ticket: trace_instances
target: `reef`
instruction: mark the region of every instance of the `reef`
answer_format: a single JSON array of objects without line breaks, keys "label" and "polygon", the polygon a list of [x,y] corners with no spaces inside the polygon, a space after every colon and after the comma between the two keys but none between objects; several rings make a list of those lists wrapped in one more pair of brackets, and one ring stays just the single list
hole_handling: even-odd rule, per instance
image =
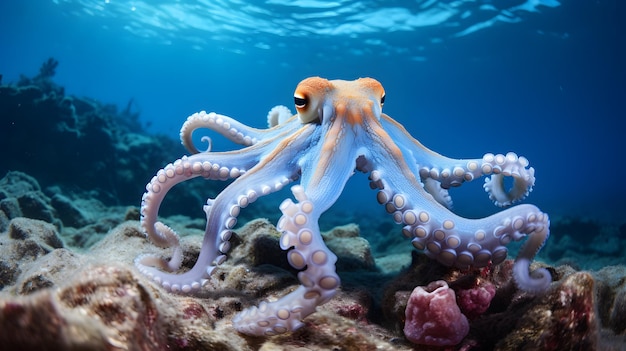
[{"label": "reef", "polygon": [[[37,180],[23,173],[12,172],[0,180],[0,258],[0,343],[10,349],[119,350],[169,350],[257,350],[305,348],[311,350],[499,350],[522,349],[563,350],[622,350],[626,339],[623,317],[626,313],[626,266],[611,266],[595,271],[577,271],[568,265],[552,266],[534,263],[549,269],[555,280],[546,295],[534,296],[517,289],[511,278],[512,261],[479,269],[462,271],[444,266],[415,251],[407,257],[411,261],[393,271],[376,262],[403,262],[398,253],[375,257],[367,241],[360,236],[358,225],[351,224],[323,233],[324,238],[338,255],[338,272],[344,282],[337,296],[304,320],[305,326],[294,333],[264,338],[246,336],[235,331],[230,320],[239,311],[262,300],[270,300],[295,289],[299,283],[279,244],[280,235],[268,220],[253,220],[235,230],[231,258],[218,268],[207,289],[193,297],[168,294],[134,268],[133,261],[142,251],[168,256],[167,250],[156,248],[147,241],[139,227],[137,207],[108,207],[98,203],[64,199],[65,195],[57,193],[55,201],[41,191]],[[445,281],[470,327],[455,345],[445,347],[413,344],[403,333],[407,320],[405,313],[412,290],[440,280]],[[179,216],[168,218],[182,234],[181,244],[184,248],[183,271],[192,267],[201,247],[201,229],[195,221]],[[96,216],[92,214],[107,207],[109,211]],[[444,307],[457,307],[448,299]]]},{"label": "reef", "polygon": [[[35,177],[43,188],[56,187],[51,193],[63,188],[65,194],[88,193],[90,197],[99,199],[106,205],[121,205],[136,204],[153,169],[160,167],[171,158],[184,152],[184,148],[170,137],[147,133],[139,120],[139,112],[133,110],[132,98],[126,108],[119,110],[116,105],[102,103],[92,98],[67,95],[64,88],[52,80],[60,63],[52,57],[42,64],[38,74],[31,78],[22,75],[16,83],[0,84],[0,147],[3,157],[0,166],[0,176],[10,171],[21,171]],[[172,203],[183,215],[189,206],[176,206],[192,202],[201,205],[204,200],[193,196],[193,191],[185,190],[175,194]]]}]

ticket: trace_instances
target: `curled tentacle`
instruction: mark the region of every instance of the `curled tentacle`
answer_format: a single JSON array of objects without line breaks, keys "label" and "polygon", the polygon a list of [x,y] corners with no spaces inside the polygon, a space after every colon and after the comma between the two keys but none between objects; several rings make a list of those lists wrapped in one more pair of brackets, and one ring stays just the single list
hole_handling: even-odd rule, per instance
[{"label": "curled tentacle", "polygon": [[[151,266],[170,271],[178,270],[182,261],[182,251],[179,244],[179,236],[174,230],[157,220],[158,210],[168,191],[176,184],[200,176],[209,179],[225,180],[235,178],[245,173],[245,167],[253,166],[248,155],[238,157],[233,153],[222,153],[215,155],[199,154],[182,158],[158,171],[152,179],[146,186],[146,192],[143,196],[141,210],[141,224],[149,240],[161,248],[172,247],[174,251],[169,262],[150,255],[144,255],[137,258],[136,263],[137,267]],[[231,165],[238,163],[239,167]]]},{"label": "curled tentacle", "polygon": [[[392,181],[399,178],[392,177],[386,180],[382,172],[375,170],[370,175],[373,187],[379,189],[377,199],[393,217],[396,222],[404,225],[402,234],[411,239],[414,247],[425,252],[427,256],[436,259],[443,264],[460,268],[483,267],[490,263],[497,264],[504,260],[508,253],[507,245],[512,241],[518,241],[528,236],[528,241],[515,264],[514,274],[518,286],[523,290],[534,293],[546,290],[551,280],[550,274],[544,269],[537,270],[529,275],[528,270],[530,262],[549,235],[547,216],[532,205],[520,205],[481,219],[467,219],[456,215],[433,201],[429,203],[413,200],[423,198],[424,194],[417,195],[411,191],[398,191],[407,188]],[[423,192],[421,188],[417,187],[415,192]]]},{"label": "curled tentacle", "polygon": [[[140,256],[135,261],[136,266],[144,273],[152,277],[159,276],[149,270],[149,266],[172,271],[179,269],[182,262],[182,251],[179,244],[179,236],[175,231],[157,220],[158,210],[167,192],[175,185],[181,182],[198,176],[202,176],[209,179],[226,179],[238,177],[246,171],[235,167],[231,168],[207,161],[205,155],[195,155],[190,157],[184,157],[168,165],[157,173],[146,187],[147,191],[142,198],[141,215],[141,224],[150,241],[160,247],[173,247],[173,253],[171,259],[167,262],[159,258],[149,255]],[[165,285],[173,290],[187,291],[200,287],[201,281],[196,284],[185,286],[169,284]]]},{"label": "curled tentacle", "polygon": [[[299,128],[299,123],[286,123],[285,112],[281,109],[275,106],[277,117],[283,123],[275,129],[259,129],[248,126],[229,117],[212,112],[207,114],[204,110],[189,116],[181,128],[180,133],[181,142],[186,149],[193,154],[202,152],[197,149],[192,140],[192,135],[195,130],[202,128],[206,128],[217,132],[235,143],[245,146],[249,146],[255,144],[261,140],[273,138],[277,134],[283,132],[286,128],[292,130]],[[208,136],[204,136],[201,140],[209,142],[209,147],[205,152],[210,151],[211,147],[209,141],[211,140]]]},{"label": "curled tentacle", "polygon": [[285,106],[281,105],[277,105],[270,110],[267,117],[268,127],[274,127],[280,124],[285,123],[288,119],[292,117],[293,115],[289,108]]},{"label": "curled tentacle", "polygon": [[189,116],[181,128],[180,133],[181,142],[185,148],[194,154],[200,152],[195,146],[192,141],[192,134],[196,129],[203,128],[207,128],[217,132],[234,142],[241,145],[248,146],[254,144],[259,140],[258,136],[259,132],[250,127],[243,124],[229,117],[212,112],[207,114],[204,110]]},{"label": "curled tentacle", "polygon": [[[483,158],[484,163],[481,167],[486,175],[491,168],[493,174],[490,178],[486,178],[483,186],[489,195],[489,197],[497,206],[502,207],[508,206],[516,202],[524,199],[532,190],[535,180],[533,167],[527,168],[528,164],[528,160],[523,157],[519,157],[514,153],[510,152],[505,155],[500,155],[486,154]],[[504,176],[512,176],[514,180],[512,188],[507,192],[504,185]]]},{"label": "curled tentacle", "polygon": [[[260,170],[253,168],[249,172],[237,179],[225,190],[214,199],[209,199],[204,207],[207,217],[207,225],[201,253],[193,268],[188,272],[181,274],[171,274],[158,270],[166,268],[169,272],[178,267],[160,262],[157,258],[150,256],[142,256],[136,260],[136,264],[140,271],[170,291],[186,293],[196,290],[201,287],[217,265],[223,263],[226,259],[226,254],[230,248],[230,239],[232,235],[232,230],[236,224],[241,209],[256,201],[260,197],[282,189],[286,185],[298,177],[294,171],[288,176],[283,172],[272,172],[268,169]],[[248,174],[256,179],[254,183],[244,179]],[[159,227],[158,223],[155,227]]]},{"label": "curled tentacle", "polygon": [[[512,241],[517,241],[529,235],[528,243],[520,255],[516,270],[516,279],[520,288],[535,292],[547,289],[551,278],[548,272],[544,270],[537,272],[540,276],[533,278],[528,273],[528,264],[549,234],[547,216],[532,205],[520,205],[481,219],[467,219],[453,213],[429,196],[403,160],[392,162],[382,162],[376,153],[365,155],[368,162],[362,169],[370,170],[370,187],[378,190],[377,199],[393,217],[396,223],[404,224],[403,233],[406,237],[411,238],[414,246],[445,265],[466,268],[471,266],[482,267],[490,263],[501,263],[507,256],[509,250],[505,247]],[[378,138],[372,140],[376,145],[370,150],[388,150],[392,153],[399,153],[398,147],[390,137],[382,131],[377,131]],[[513,172],[507,165],[519,162],[526,166],[525,161],[520,161],[514,154],[510,154],[502,160],[498,155],[485,156],[485,165],[494,162],[505,172]]]},{"label": "curled tentacle", "polygon": [[181,158],[161,169],[157,173],[146,186],[146,192],[143,196],[141,210],[141,223],[150,240],[160,247],[168,247],[178,242],[178,235],[171,229],[164,225],[158,225],[157,218],[159,207],[168,191],[175,185],[184,181],[200,176],[208,179],[225,180],[238,177],[245,172],[245,168],[253,166],[249,155],[237,157],[235,153],[221,153],[217,155],[198,154]]},{"label": "curled tentacle", "polygon": [[549,236],[549,220],[547,215],[543,213],[539,213],[536,217],[529,217],[527,228],[525,228],[528,238],[516,259],[513,269],[513,274],[515,281],[519,288],[525,291],[533,293],[540,293],[546,291],[552,281],[551,275],[546,268],[539,268],[529,274],[530,263],[536,254],[546,242]]},{"label": "curled tentacle", "polygon": [[[535,180],[533,167],[528,167],[529,163],[526,158],[510,152],[505,155],[487,153],[480,159],[454,159],[443,156],[427,148],[408,133],[406,129],[388,116],[383,114],[380,121],[392,139],[398,141],[397,145],[403,153],[407,166],[413,174],[418,174],[423,181],[429,178],[438,181],[443,189],[459,186],[463,183],[482,176],[493,175],[487,179],[484,188],[489,194],[490,199],[498,206],[505,207],[523,199],[532,189]],[[512,176],[514,180],[512,189],[508,192],[504,189],[503,176]]]},{"label": "curled tentacle", "polygon": [[[135,263],[140,271],[170,291],[186,293],[199,289],[217,266],[226,260],[225,254],[229,251],[232,229],[236,224],[240,210],[260,197],[282,189],[286,185],[298,178],[299,169],[295,160],[289,159],[289,152],[281,153],[275,152],[268,155],[262,154],[264,144],[272,144],[273,149],[287,151],[291,148],[302,148],[306,138],[298,141],[297,137],[312,132],[312,128],[303,128],[287,139],[266,140],[249,148],[244,152],[235,151],[214,153],[203,153],[184,158],[167,169],[167,174],[179,175],[182,180],[201,175],[210,179],[225,179],[238,177],[214,199],[209,199],[204,207],[207,217],[207,224],[201,252],[193,268],[189,271],[182,274],[168,274],[156,268],[165,267],[171,270],[172,264],[160,263],[156,258],[148,256],[139,257]],[[147,186],[148,192],[143,206],[146,210],[142,222],[149,236],[163,234],[156,231],[156,213],[165,193],[171,186],[166,178],[158,176]],[[212,166],[208,174],[203,167],[210,159],[224,161],[232,158],[238,159],[239,163],[245,160],[245,164],[257,162],[252,168],[244,172],[235,168],[219,167],[216,172]],[[251,155],[256,155],[257,159],[251,159]],[[161,195],[161,190],[165,190]]]}]

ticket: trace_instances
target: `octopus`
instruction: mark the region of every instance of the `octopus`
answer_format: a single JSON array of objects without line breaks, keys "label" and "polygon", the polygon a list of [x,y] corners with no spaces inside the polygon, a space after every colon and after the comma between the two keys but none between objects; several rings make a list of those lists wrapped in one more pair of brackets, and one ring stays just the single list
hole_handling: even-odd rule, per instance
[{"label": "octopus", "polygon": [[[319,217],[336,202],[350,177],[357,171],[368,174],[370,187],[377,192],[376,199],[401,227],[403,235],[410,239],[413,246],[443,264],[464,269],[501,263],[508,256],[507,243],[527,238],[512,266],[515,284],[523,291],[538,294],[548,289],[552,279],[545,267],[531,270],[530,263],[549,236],[549,217],[531,204],[510,205],[525,198],[535,183],[534,171],[527,159],[510,152],[506,154],[487,154],[477,159],[452,159],[431,151],[411,136],[403,126],[381,111],[386,98],[382,85],[373,78],[362,78],[352,81],[311,77],[299,82],[294,93],[295,116],[284,105],[273,108],[268,115],[268,129],[256,129],[221,114],[201,112],[191,115],[180,129],[181,141],[190,153],[159,170],[147,185],[141,208],[141,225],[149,240],[157,246],[173,250],[169,260],[152,255],[139,256],[135,262],[139,271],[168,291],[181,294],[197,292],[205,286],[215,269],[226,260],[231,245],[230,240],[240,211],[261,197],[278,191],[293,183],[291,190],[295,199],[286,198],[279,207],[283,214],[276,226],[281,233],[280,246],[286,252],[289,264],[298,271],[299,288],[275,301],[261,303],[237,313],[232,322],[237,331],[250,335],[273,335],[296,330],[304,325],[302,320],[334,296],[341,283],[335,269],[337,257],[324,244],[319,227]],[[216,196],[207,200],[203,208],[206,215],[206,229],[198,259],[190,270],[178,274],[183,256],[178,234],[157,219],[158,210],[170,187],[195,177],[231,182]],[[507,208],[485,218],[467,219],[452,212],[449,189],[483,176],[485,180],[483,187],[496,205]],[[197,150],[192,141],[192,132],[200,128],[207,128],[228,138],[243,147],[226,151],[211,151],[211,138],[203,137],[210,144],[206,151]],[[504,177],[512,177],[511,185],[505,185]]]}]

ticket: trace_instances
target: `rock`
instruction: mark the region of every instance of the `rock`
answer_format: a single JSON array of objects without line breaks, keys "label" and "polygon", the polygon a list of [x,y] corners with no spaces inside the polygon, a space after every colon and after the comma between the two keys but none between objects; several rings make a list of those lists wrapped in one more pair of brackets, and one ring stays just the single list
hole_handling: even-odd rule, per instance
[{"label": "rock", "polygon": [[370,270],[375,270],[376,264],[373,257],[370,246],[368,241],[360,237],[359,227],[355,223],[342,226],[336,227],[329,231],[322,234],[326,244],[330,250],[334,252],[338,257],[336,265],[338,271]]},{"label": "rock", "polygon": [[[107,350],[116,348],[138,350],[168,349],[173,350],[242,350],[271,349],[272,345],[280,345],[284,348],[306,345],[310,350],[343,349],[391,349],[395,347],[386,340],[393,338],[388,331],[368,323],[370,297],[366,290],[347,292],[340,291],[333,301],[321,307],[320,311],[306,320],[309,326],[294,333],[269,339],[260,339],[237,334],[229,320],[246,305],[255,304],[271,295],[282,295],[299,285],[293,274],[271,264],[262,264],[256,267],[250,265],[239,255],[246,252],[233,250],[231,259],[220,265],[199,297],[169,294],[137,272],[131,262],[141,253],[153,252],[167,256],[169,250],[156,248],[147,241],[136,222],[131,221],[121,224],[83,255],[63,249],[57,249],[36,259],[35,264],[16,273],[14,286],[0,292],[0,325],[14,324],[0,331],[0,345],[14,349],[22,349]],[[246,239],[256,239],[276,230],[262,219],[236,230],[241,236],[240,249],[248,245]],[[198,253],[202,238],[194,235],[181,237],[181,243],[187,251]],[[18,320],[23,322],[28,328],[17,328]]]},{"label": "rock", "polygon": [[47,253],[54,249],[63,247],[63,243],[58,234],[56,228],[52,225],[43,221],[25,218],[15,218],[10,222],[9,229],[9,238],[16,240],[33,240]]},{"label": "rock", "polygon": [[83,210],[78,207],[67,197],[61,194],[57,194],[53,195],[51,199],[51,205],[55,208],[59,218],[65,226],[73,227],[77,228],[85,226],[91,222],[87,217]]},{"label": "rock", "polygon": [[121,268],[92,266],[75,277],[71,283],[57,290],[43,290],[34,294],[29,298],[19,298],[9,301],[0,298],[0,324],[4,326],[0,331],[0,339],[6,349],[35,349],[39,348],[71,350],[108,350],[130,345],[137,350],[164,349],[168,339],[164,331],[165,327],[148,291],[136,281],[129,271]]},{"label": "rock", "polygon": [[514,350],[518,349],[537,350],[598,350],[599,334],[599,326],[595,306],[594,280],[591,274],[584,272],[577,272],[564,278],[556,289],[552,289],[546,296],[537,299],[523,316],[519,320],[514,331],[503,340],[496,344],[495,350]]},{"label": "rock", "polygon": [[30,218],[42,220],[51,223],[53,222],[55,216],[53,210],[46,202],[47,202],[43,195],[35,192],[30,192],[20,196],[17,200],[23,216]]},{"label": "rock", "polygon": [[24,173],[15,171],[9,171],[0,181],[0,189],[4,198],[0,201],[0,208],[7,218],[11,219],[24,216],[29,218],[42,220],[56,225],[61,228],[61,221],[56,218],[56,213],[54,209],[50,204],[50,199],[42,192],[38,183],[34,178]]},{"label": "rock", "polygon": [[597,280],[597,285],[598,313],[602,326],[609,329],[614,333],[618,335],[626,335],[626,266],[610,266],[602,269],[594,274]]},{"label": "rock", "polygon": [[59,236],[55,227],[47,222],[19,217],[10,221],[7,232],[3,235],[0,235],[0,290],[10,287],[18,282],[21,275],[24,271],[28,271],[38,259],[59,248],[63,248],[63,243]]},{"label": "rock", "polygon": [[[469,314],[469,334],[455,347],[463,350],[523,348],[528,342],[529,348],[576,348],[570,340],[583,340],[583,346],[593,350],[619,350],[626,340],[623,324],[626,267],[607,267],[597,272],[577,272],[569,266],[548,267],[554,279],[550,292],[540,297],[518,291],[511,278],[513,260],[479,269],[460,270],[443,266],[413,250],[411,264],[397,274],[372,268],[368,244],[360,237],[357,225],[342,226],[323,234],[325,239],[339,254],[339,260],[358,263],[338,266],[342,284],[333,298],[304,320],[305,327],[293,333],[267,338],[255,338],[238,334],[232,327],[231,319],[244,308],[285,295],[298,287],[296,271],[287,264],[286,253],[278,245],[280,234],[268,220],[255,220],[235,230],[226,262],[217,267],[204,288],[195,296],[180,296],[169,293],[137,272],[132,263],[142,253],[169,258],[172,250],[158,248],[148,242],[137,221],[121,221],[138,217],[136,208],[105,206],[99,202],[59,192],[61,188],[46,188],[48,193],[80,210],[87,224],[76,228],[65,225],[60,229],[44,221],[17,217],[9,219],[2,210],[6,222],[0,236],[0,325],[7,326],[0,331],[0,349],[67,349],[71,350],[152,349],[188,350],[193,349],[249,350],[306,348],[312,350],[414,350],[416,346],[403,337],[408,297],[415,286],[443,279],[455,293],[462,312]],[[184,256],[180,274],[193,266],[201,249],[204,232],[204,219],[177,216],[163,219],[180,233]],[[39,190],[37,184],[18,174],[12,174],[0,190],[0,201],[11,214],[21,211],[17,197],[34,192],[49,207],[52,200]],[[59,210],[55,208],[53,220],[59,221]],[[531,269],[547,265],[537,262]]]},{"label": "rock", "polygon": [[12,219],[17,217],[21,217],[23,215],[18,201],[16,198],[10,197],[12,198],[6,198],[0,201],[0,208],[7,219]]},{"label": "rock", "polygon": [[83,258],[64,248],[60,248],[52,251],[37,261],[37,264],[31,266],[30,269],[24,271],[16,282],[17,294],[22,295],[27,295],[43,289],[61,285],[65,282],[71,280],[73,276],[85,263]]},{"label": "rock", "polygon": [[4,197],[13,197],[17,198],[27,193],[41,191],[39,184],[35,178],[25,173],[17,171],[9,171],[0,181],[0,188],[3,193],[8,194]]},{"label": "rock", "polygon": [[13,261],[9,259],[0,258],[0,290],[4,289],[6,285],[7,287],[13,284],[21,272],[18,265]]},{"label": "rock", "polygon": [[9,224],[10,220],[10,219],[1,208],[1,200],[0,203],[0,232],[2,232],[6,230]]},{"label": "rock", "polygon": [[[233,239],[234,250],[238,251],[232,256],[241,257],[244,261],[239,262],[259,266],[265,264],[270,264],[285,270],[297,273],[287,261],[287,252],[280,248],[279,240],[281,235],[271,223],[264,219],[258,219],[250,222],[237,231],[237,238]],[[352,224],[335,228],[322,234],[326,244],[338,256],[337,271],[375,270],[375,264],[368,242],[359,236],[358,226]],[[246,238],[242,246],[237,246],[242,237]]]}]

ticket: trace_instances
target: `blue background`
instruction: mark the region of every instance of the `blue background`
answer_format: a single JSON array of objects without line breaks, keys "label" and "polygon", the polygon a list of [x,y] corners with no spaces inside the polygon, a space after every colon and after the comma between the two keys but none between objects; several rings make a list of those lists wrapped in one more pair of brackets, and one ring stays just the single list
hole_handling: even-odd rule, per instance
[{"label": "blue background", "polygon": [[[21,0],[0,2],[0,70],[4,83],[17,81],[20,74],[34,76],[42,62],[52,56],[60,62],[55,79],[70,95],[87,96],[124,107],[132,97],[148,131],[178,138],[178,131],[187,116],[199,110],[220,112],[257,127],[265,127],[267,110],[280,103],[292,107],[294,88],[300,80],[310,75],[347,79],[369,76],[381,81],[387,92],[385,112],[406,126],[413,136],[433,150],[453,158],[480,158],[485,152],[503,153],[513,151],[528,158],[536,171],[536,188],[526,201],[535,204],[552,216],[580,216],[622,223],[626,217],[625,114],[626,90],[626,19],[623,1],[564,0],[512,1],[249,1],[66,1]],[[468,216],[480,216],[497,211],[483,192],[480,179],[452,191],[456,212]],[[370,211],[368,203],[382,216],[385,212],[375,204],[375,194],[368,190],[366,177],[359,174],[352,179],[338,206]]]}]

